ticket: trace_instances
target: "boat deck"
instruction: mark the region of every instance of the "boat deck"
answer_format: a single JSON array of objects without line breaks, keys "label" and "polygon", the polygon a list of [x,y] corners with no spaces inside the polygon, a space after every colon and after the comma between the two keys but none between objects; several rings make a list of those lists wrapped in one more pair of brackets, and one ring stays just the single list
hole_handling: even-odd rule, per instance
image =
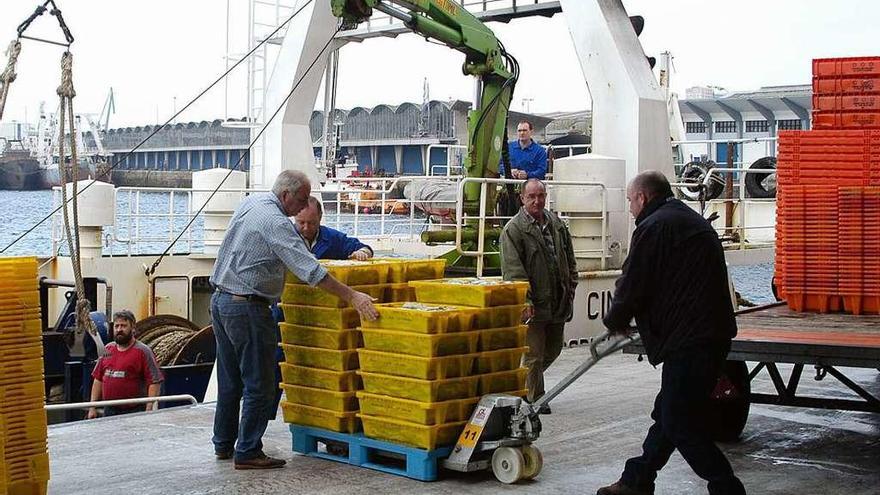
[{"label": "boat deck", "polygon": [[[631,355],[620,354],[607,358],[553,402],[553,415],[543,417],[544,432],[536,445],[544,452],[545,468],[535,481],[515,486],[500,485],[489,473],[461,474],[442,471],[440,482],[424,483],[338,463],[291,454],[290,431],[282,421],[272,421],[264,438],[266,452],[289,460],[285,469],[266,471],[234,471],[230,461],[215,461],[210,441],[213,406],[204,405],[49,427],[49,441],[52,478],[49,486],[51,494],[256,494],[307,493],[341,495],[350,493],[463,494],[510,493],[546,494],[593,493],[601,486],[617,479],[627,457],[637,454],[649,423],[648,413],[659,385],[660,372]],[[750,493],[773,494],[818,493],[876,494],[880,479],[880,414],[846,412],[754,405],[741,442],[722,446]],[[705,485],[676,453],[657,480],[657,494],[706,494]],[[566,349],[548,373],[548,384],[554,383],[588,356],[586,348]],[[849,375],[875,394],[880,393],[880,373],[872,369],[853,369]],[[808,392],[841,393],[824,382],[806,381],[802,385]],[[752,387],[771,389],[770,380],[757,378]]]}]

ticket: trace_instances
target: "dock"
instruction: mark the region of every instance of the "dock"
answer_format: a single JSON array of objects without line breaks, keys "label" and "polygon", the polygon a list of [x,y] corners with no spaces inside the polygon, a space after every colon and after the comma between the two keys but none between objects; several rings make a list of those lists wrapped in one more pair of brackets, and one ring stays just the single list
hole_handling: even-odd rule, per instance
[{"label": "dock", "polygon": [[[660,371],[633,355],[618,354],[600,363],[552,403],[553,415],[542,416],[544,431],[536,444],[543,452],[546,467],[534,481],[511,486],[499,484],[489,472],[467,474],[442,471],[438,481],[426,483],[335,462],[293,454],[289,427],[279,419],[271,422],[264,438],[265,453],[288,460],[285,469],[261,471],[234,471],[231,461],[215,461],[210,440],[214,409],[212,404],[53,426],[48,430],[51,471],[49,493],[66,495],[136,493],[156,495],[313,493],[318,494],[485,494],[489,493],[558,494],[589,494],[617,479],[627,458],[640,452],[640,446],[650,422],[648,415],[659,386]],[[875,495],[880,484],[880,414],[836,411],[753,404],[741,441],[721,445],[750,494],[788,494],[838,493]],[[658,476],[656,494],[706,494],[705,485],[676,453]],[[564,350],[558,361],[547,371],[548,388],[585,359],[589,352],[584,346]],[[880,372],[874,369],[846,368],[848,375],[874,394],[880,393]],[[827,381],[803,380],[801,390],[818,394],[846,393]],[[752,391],[774,389],[769,378],[756,377]]]}]

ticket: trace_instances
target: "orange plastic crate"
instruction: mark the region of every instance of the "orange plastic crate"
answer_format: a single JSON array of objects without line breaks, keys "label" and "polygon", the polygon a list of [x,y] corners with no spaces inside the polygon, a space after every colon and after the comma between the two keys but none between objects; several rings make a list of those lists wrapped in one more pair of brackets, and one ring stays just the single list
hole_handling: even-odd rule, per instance
[{"label": "orange plastic crate", "polygon": [[813,87],[813,94],[822,95],[859,94],[863,95],[880,93],[880,76],[852,77],[841,77],[837,76],[819,77],[814,76],[812,85]]},{"label": "orange plastic crate", "polygon": [[845,129],[849,128],[868,129],[880,129],[880,112],[868,111],[863,112],[849,111],[814,111],[812,120],[814,128],[822,128]]}]

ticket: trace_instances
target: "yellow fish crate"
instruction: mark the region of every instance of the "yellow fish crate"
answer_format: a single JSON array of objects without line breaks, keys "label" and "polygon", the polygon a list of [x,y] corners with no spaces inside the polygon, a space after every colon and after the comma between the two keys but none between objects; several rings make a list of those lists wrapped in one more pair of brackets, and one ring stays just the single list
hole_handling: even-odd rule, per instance
[{"label": "yellow fish crate", "polygon": [[528,347],[520,347],[522,348],[504,349],[484,352],[477,354],[474,372],[477,374],[492,373],[502,371],[509,371],[520,367],[522,357],[528,349]]},{"label": "yellow fish crate", "polygon": [[359,365],[358,360],[358,352],[356,349],[346,350],[334,350],[300,346],[285,344],[280,344],[284,353],[286,362],[294,365],[308,367],[337,371],[348,371],[358,369]]},{"label": "yellow fish crate", "polygon": [[436,357],[460,354],[469,354],[477,351],[480,333],[475,331],[440,334],[423,334],[396,330],[374,329],[361,328],[365,348],[373,351],[394,352],[402,354],[425,357]]},{"label": "yellow fish crate", "polygon": [[514,281],[506,281],[494,278],[482,278],[469,277],[465,278],[454,278],[409,282],[416,292],[416,298],[418,302],[439,304],[448,304],[483,308],[499,306],[519,305],[524,303],[529,286],[528,282]]},{"label": "yellow fish crate", "polygon": [[340,392],[316,388],[285,384],[281,384],[281,388],[284,392],[286,401],[292,403],[300,404],[338,412],[350,412],[359,410],[359,403],[356,395],[356,391]]},{"label": "yellow fish crate", "polygon": [[525,368],[519,368],[513,370],[487,374],[477,375],[478,381],[478,391],[480,396],[496,393],[505,393],[511,391],[525,389],[525,380],[528,370]]},{"label": "yellow fish crate", "polygon": [[446,259],[419,259],[397,258],[374,258],[373,261],[388,263],[390,266],[388,277],[388,283],[403,283],[412,281],[438,279],[443,277],[446,265]]},{"label": "yellow fish crate", "polygon": [[[351,286],[383,284],[387,283],[390,267],[389,263],[370,261],[344,260],[321,260],[320,263],[327,269],[328,273],[342,283]],[[286,282],[290,284],[305,284],[300,280],[289,271],[286,277]]]},{"label": "yellow fish crate", "polygon": [[[317,306],[331,308],[343,308],[350,307],[348,302],[329,292],[319,288],[301,284],[295,284],[287,283],[284,288],[281,299],[282,303],[286,304],[308,306]],[[377,284],[375,285],[367,285],[351,286],[354,290],[365,293],[378,300],[384,300],[388,284]]]},{"label": "yellow fish crate", "polygon": [[394,353],[374,351],[363,349],[358,350],[361,370],[366,372],[430,380],[452,378],[471,375],[478,354],[456,355],[430,358]]},{"label": "yellow fish crate", "polygon": [[293,365],[286,363],[280,363],[283,384],[304,386],[342,392],[355,391],[361,389],[361,380],[356,371],[334,371]]},{"label": "yellow fish crate", "polygon": [[526,343],[526,335],[528,327],[525,325],[521,325],[503,328],[495,328],[475,331],[479,337],[476,350],[481,352],[505,349],[524,347]]},{"label": "yellow fish crate", "polygon": [[357,415],[363,423],[364,435],[370,438],[378,439],[411,446],[423,449],[432,450],[440,446],[452,445],[456,441],[467,421],[463,421],[427,426],[395,419],[365,415],[361,413]]},{"label": "yellow fish crate", "polygon": [[361,413],[366,415],[396,419],[424,425],[431,425],[468,420],[480,398],[478,397],[430,403],[373,394],[359,390],[357,394]]},{"label": "yellow fish crate", "polygon": [[287,423],[314,427],[337,432],[346,433],[354,433],[360,431],[360,422],[356,412],[340,412],[282,401],[281,403],[283,419]]},{"label": "yellow fish crate", "polygon": [[297,325],[309,326],[341,330],[346,329],[353,329],[360,325],[360,320],[359,315],[354,308],[346,308],[342,309],[311,306],[280,304],[282,309],[286,323]]},{"label": "yellow fish crate", "polygon": [[376,321],[362,321],[362,328],[372,328],[388,330],[395,330],[426,334],[436,334],[467,331],[471,330],[476,310],[459,306],[413,303],[393,303],[376,306],[376,308],[380,316]]},{"label": "yellow fish crate", "polygon": [[362,346],[361,332],[355,329],[345,330],[339,330],[284,323],[280,323],[279,327],[281,331],[281,342],[287,344],[336,350],[344,350],[355,349]]},{"label": "yellow fish crate", "polygon": [[363,379],[364,390],[369,393],[413,400],[423,402],[439,402],[448,400],[469,398],[477,396],[480,377],[476,376],[431,380],[418,379],[361,371],[357,374]]}]

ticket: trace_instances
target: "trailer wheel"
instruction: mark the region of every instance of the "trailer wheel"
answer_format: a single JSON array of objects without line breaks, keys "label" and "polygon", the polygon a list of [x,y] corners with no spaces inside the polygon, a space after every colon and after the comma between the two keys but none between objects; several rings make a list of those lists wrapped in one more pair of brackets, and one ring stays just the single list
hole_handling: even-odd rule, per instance
[{"label": "trailer wheel", "polygon": [[[754,198],[774,198],[777,192],[776,185],[776,173],[749,173],[745,175],[744,184],[749,197]],[[777,161],[776,157],[767,156],[757,160],[748,168],[758,170],[777,169]]]},{"label": "trailer wheel", "polygon": [[707,415],[708,423],[708,428],[713,439],[720,442],[732,442],[739,439],[747,421],[750,407],[750,384],[748,376],[748,369],[745,362],[728,360],[724,364],[722,372],[712,393]]}]

